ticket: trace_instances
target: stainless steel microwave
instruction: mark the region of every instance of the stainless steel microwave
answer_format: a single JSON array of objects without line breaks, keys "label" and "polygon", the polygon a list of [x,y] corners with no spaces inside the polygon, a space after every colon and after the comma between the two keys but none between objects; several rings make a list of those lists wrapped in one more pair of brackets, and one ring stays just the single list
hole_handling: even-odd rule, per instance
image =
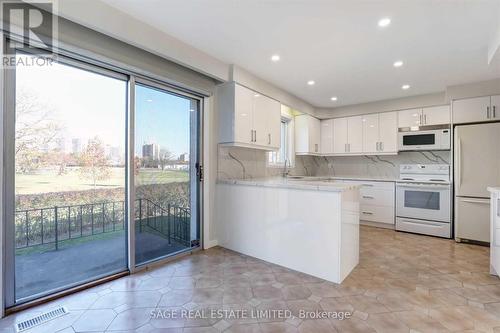
[{"label": "stainless steel microwave", "polygon": [[451,139],[449,125],[445,128],[431,128],[425,129],[421,127],[415,131],[400,128],[398,133],[399,151],[431,150],[450,150]]}]

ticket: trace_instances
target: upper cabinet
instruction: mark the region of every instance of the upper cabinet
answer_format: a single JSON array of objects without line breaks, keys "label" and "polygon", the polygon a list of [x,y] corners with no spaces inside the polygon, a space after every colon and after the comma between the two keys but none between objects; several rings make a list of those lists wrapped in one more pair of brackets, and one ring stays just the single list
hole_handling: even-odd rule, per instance
[{"label": "upper cabinet", "polygon": [[419,108],[414,109],[402,110],[398,112],[398,127],[402,128],[405,127],[423,126],[432,125],[437,125],[450,124],[451,121],[450,116],[450,110],[448,104],[443,106],[438,106]]},{"label": "upper cabinet", "polygon": [[457,100],[453,101],[453,123],[465,123],[482,122],[500,120],[500,95],[495,95],[493,96],[487,96]]},{"label": "upper cabinet", "polygon": [[219,108],[219,142],[223,144],[268,150],[276,150],[280,148],[280,130],[281,106],[279,102],[261,94],[232,82],[218,87],[217,92],[217,100]]},{"label": "upper cabinet", "polygon": [[321,124],[320,120],[307,114],[295,116],[295,148],[296,154],[303,155],[311,154],[313,155],[321,153],[320,147],[321,137]]},{"label": "upper cabinet", "polygon": [[322,154],[333,154],[334,150],[334,120],[332,119],[328,119],[324,120],[321,120],[321,128],[320,133],[321,137],[320,144],[320,149]]},{"label": "upper cabinet", "polygon": [[397,153],[397,135],[398,117],[397,112],[387,112],[383,113],[363,116],[363,153],[368,154],[393,154]]},{"label": "upper cabinet", "polygon": [[334,129],[333,139],[334,145],[334,154],[351,154],[362,153],[363,149],[363,124],[361,116],[353,116],[355,117],[337,118],[333,119]]}]

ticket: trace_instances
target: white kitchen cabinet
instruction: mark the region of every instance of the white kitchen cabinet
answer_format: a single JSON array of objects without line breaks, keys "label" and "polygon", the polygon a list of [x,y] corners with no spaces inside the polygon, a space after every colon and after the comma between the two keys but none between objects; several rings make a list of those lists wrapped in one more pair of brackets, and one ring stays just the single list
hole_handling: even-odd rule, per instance
[{"label": "white kitchen cabinet", "polygon": [[398,112],[385,112],[379,114],[379,153],[397,154],[398,148],[398,139],[397,135],[398,131]]},{"label": "white kitchen cabinet", "polygon": [[320,145],[321,153],[324,154],[333,154],[334,152],[334,120],[332,119],[328,119],[324,120],[321,120],[321,131],[320,129],[321,135]]},{"label": "white kitchen cabinet", "polygon": [[409,127],[420,126],[421,124],[422,108],[418,108],[416,109],[412,109],[402,110],[398,112],[398,127],[400,128],[405,127]]},{"label": "white kitchen cabinet", "polygon": [[370,222],[374,222],[387,227],[394,227],[395,221],[395,182],[371,181],[364,181],[344,179],[343,182],[348,183],[353,183],[361,185],[360,194],[360,220]]},{"label": "white kitchen cabinet", "polygon": [[281,106],[279,102],[245,87],[239,85],[233,82],[218,87],[217,92],[217,101],[219,109],[219,143],[228,145],[237,146],[267,150],[276,150],[280,148],[280,130]]},{"label": "white kitchen cabinet", "polygon": [[[453,101],[453,123],[457,124],[461,123],[465,123],[482,122],[486,121],[495,120],[492,118],[491,97],[489,96],[480,97],[470,98],[458,100]],[[495,113],[498,113],[497,109]],[[497,118],[500,115],[497,114]],[[494,99],[496,100],[496,95]]]},{"label": "white kitchen cabinet", "polygon": [[307,114],[295,116],[295,148],[296,154],[302,155],[306,155],[311,154],[311,155],[320,154],[321,129],[321,125],[320,120]]},{"label": "white kitchen cabinet", "polygon": [[441,106],[425,107],[422,109],[423,119],[423,125],[433,125],[450,124],[451,122],[450,108],[449,105],[445,105]]},{"label": "white kitchen cabinet", "polygon": [[369,154],[392,153],[397,153],[397,112],[387,112],[383,113],[363,116],[363,153]]},{"label": "white kitchen cabinet", "polygon": [[348,153],[363,153],[363,125],[362,116],[356,116],[354,117],[348,117]]},{"label": "white kitchen cabinet", "polygon": [[369,115],[365,115],[362,120],[363,124],[363,153],[377,153],[379,149],[380,142],[379,137],[379,114],[371,114]]},{"label": "white kitchen cabinet", "polygon": [[500,276],[500,190],[495,188],[489,188],[490,194],[491,192],[490,203],[491,210],[490,213],[490,273],[495,275]]},{"label": "white kitchen cabinet", "polygon": [[495,96],[491,96],[491,117],[496,120],[499,120],[500,118],[500,95],[493,95]]},{"label": "white kitchen cabinet", "polygon": [[347,118],[335,118],[333,122],[334,126],[333,132],[334,138],[334,154],[343,154],[348,152],[347,143],[348,145],[348,122]]},{"label": "white kitchen cabinet", "polygon": [[407,127],[422,126],[435,125],[450,124],[450,111],[448,105],[444,105],[440,106],[436,106],[403,110],[399,111],[398,116],[398,127]]}]

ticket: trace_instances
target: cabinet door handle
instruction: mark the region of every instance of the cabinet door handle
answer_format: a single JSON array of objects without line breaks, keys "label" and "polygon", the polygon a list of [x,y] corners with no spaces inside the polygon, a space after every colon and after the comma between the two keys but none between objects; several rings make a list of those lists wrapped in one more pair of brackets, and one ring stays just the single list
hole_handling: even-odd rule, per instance
[{"label": "cabinet door handle", "polygon": [[384,144],[385,143],[381,142],[380,141],[381,151],[384,151]]},{"label": "cabinet door handle", "polygon": [[257,138],[256,133],[257,133],[255,129],[254,131],[254,142],[258,141],[257,140]]},{"label": "cabinet door handle", "polygon": [[496,106],[493,106],[492,109],[493,114],[493,118],[496,118]]},{"label": "cabinet door handle", "polygon": [[345,143],[345,147],[344,148],[345,152],[347,152],[347,143]]},{"label": "cabinet door handle", "polygon": [[377,142],[376,145],[376,151],[379,151],[379,144],[381,143]]},{"label": "cabinet door handle", "polygon": [[268,137],[268,143],[270,146],[271,142],[271,135],[269,132]]},{"label": "cabinet door handle", "polygon": [[491,107],[487,106],[487,119],[491,118],[490,117],[490,108]]},{"label": "cabinet door handle", "polygon": [[423,122],[425,126],[427,123],[427,117],[425,113],[423,116]]},{"label": "cabinet door handle", "polygon": [[422,125],[423,123],[423,117],[421,113],[419,116],[419,125]]},{"label": "cabinet door handle", "polygon": [[318,152],[318,144],[315,144],[315,152]]}]

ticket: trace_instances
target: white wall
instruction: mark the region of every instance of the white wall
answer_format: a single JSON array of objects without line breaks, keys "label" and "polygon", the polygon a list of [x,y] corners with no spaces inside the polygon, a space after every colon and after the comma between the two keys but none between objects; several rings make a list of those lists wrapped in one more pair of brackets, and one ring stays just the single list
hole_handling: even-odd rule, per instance
[{"label": "white wall", "polygon": [[447,104],[446,96],[445,92],[440,92],[438,93],[421,95],[395,99],[379,101],[333,108],[318,108],[316,111],[316,116],[320,118],[326,118],[341,117],[374,113],[397,110],[407,109],[425,106],[431,106]]},{"label": "white wall", "polygon": [[275,99],[288,106],[302,113],[307,113],[315,116],[316,110],[313,106],[299,98],[268,82],[256,76],[244,69],[235,65],[231,65],[230,76],[230,80],[237,82],[242,85]]},{"label": "white wall", "polygon": [[499,79],[484,81],[469,83],[460,85],[448,86],[446,93],[446,97],[448,101],[465,98],[500,94],[500,77]]},{"label": "white wall", "polygon": [[136,19],[132,16],[106,4],[97,0],[59,0],[57,9],[59,15],[72,21],[130,44],[204,74],[220,80],[227,80],[229,72],[229,65],[159,30]]}]

